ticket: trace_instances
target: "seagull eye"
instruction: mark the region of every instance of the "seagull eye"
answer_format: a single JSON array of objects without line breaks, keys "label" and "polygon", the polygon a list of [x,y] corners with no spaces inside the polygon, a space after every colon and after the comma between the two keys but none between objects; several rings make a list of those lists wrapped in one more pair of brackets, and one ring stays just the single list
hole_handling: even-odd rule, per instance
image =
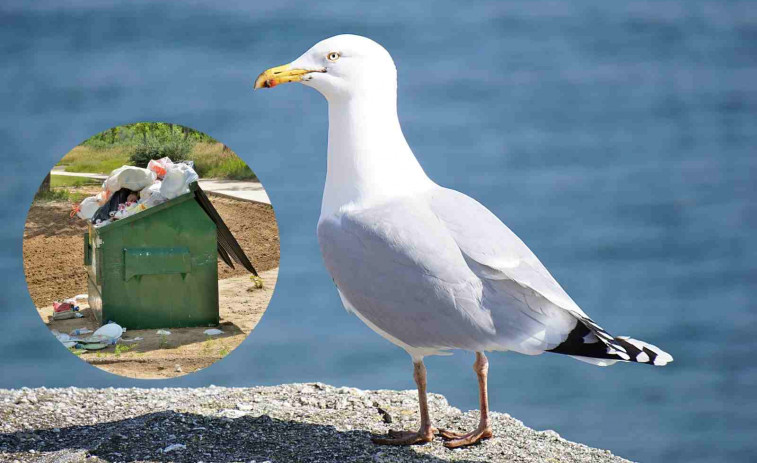
[{"label": "seagull eye", "polygon": [[330,61],[334,62],[338,60],[340,56],[341,55],[337,52],[331,52],[327,55],[327,59]]}]

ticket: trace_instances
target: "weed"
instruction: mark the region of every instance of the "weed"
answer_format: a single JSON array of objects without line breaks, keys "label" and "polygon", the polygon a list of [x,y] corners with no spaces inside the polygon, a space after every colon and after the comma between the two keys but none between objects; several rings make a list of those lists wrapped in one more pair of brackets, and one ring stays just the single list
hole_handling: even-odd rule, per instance
[{"label": "weed", "polygon": [[42,202],[65,201],[70,201],[70,196],[67,190],[63,189],[52,189],[48,191],[38,191],[34,198],[34,202]]},{"label": "weed", "polygon": [[125,353],[130,351],[136,347],[137,345],[135,344],[133,345],[117,344],[115,348],[115,352],[114,352],[116,357],[120,357],[122,353]]},{"label": "weed", "polygon": [[230,353],[230,350],[228,346],[224,345],[222,345],[222,346],[219,350],[219,355],[222,357],[224,357]]},{"label": "weed", "polygon": [[167,336],[168,335],[162,334],[160,335],[159,336],[159,348],[161,349],[165,349],[170,348],[170,343],[169,345]]},{"label": "weed", "polygon": [[206,340],[203,343],[202,349],[201,350],[203,355],[209,356],[212,352],[214,344],[214,340],[209,336],[206,336]]},{"label": "weed", "polygon": [[265,288],[264,287],[264,282],[262,278],[252,275],[254,276],[250,276],[250,278],[253,284],[254,285],[248,288],[247,287],[247,292],[253,292],[257,290]]}]

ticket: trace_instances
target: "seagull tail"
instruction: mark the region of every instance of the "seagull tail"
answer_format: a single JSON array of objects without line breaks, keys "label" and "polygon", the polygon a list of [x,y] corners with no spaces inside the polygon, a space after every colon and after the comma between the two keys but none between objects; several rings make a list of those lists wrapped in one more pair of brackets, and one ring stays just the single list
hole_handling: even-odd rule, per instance
[{"label": "seagull tail", "polygon": [[643,363],[658,366],[663,366],[673,361],[673,357],[661,349],[651,344],[625,336],[613,337],[588,317],[579,317],[576,325],[563,342],[549,352],[564,354],[585,362],[601,366],[609,366],[619,361],[628,362]]}]

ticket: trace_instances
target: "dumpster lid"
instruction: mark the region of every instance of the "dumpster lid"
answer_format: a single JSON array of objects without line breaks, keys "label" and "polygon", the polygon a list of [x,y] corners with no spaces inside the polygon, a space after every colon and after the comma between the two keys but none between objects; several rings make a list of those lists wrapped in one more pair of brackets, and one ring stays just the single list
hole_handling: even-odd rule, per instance
[{"label": "dumpster lid", "polygon": [[190,186],[190,191],[194,196],[196,200],[202,208],[215,224],[217,229],[217,235],[218,253],[222,260],[228,265],[234,269],[234,265],[232,259],[241,265],[253,275],[259,276],[249,259],[208,198],[197,182],[193,182]]}]

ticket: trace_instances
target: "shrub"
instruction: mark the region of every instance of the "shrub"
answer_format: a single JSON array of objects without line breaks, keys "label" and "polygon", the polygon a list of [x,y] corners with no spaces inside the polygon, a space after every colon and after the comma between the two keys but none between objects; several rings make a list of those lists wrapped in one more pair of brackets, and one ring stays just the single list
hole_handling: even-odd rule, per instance
[{"label": "shrub", "polygon": [[176,136],[164,141],[159,141],[155,139],[148,139],[147,142],[141,143],[134,147],[130,156],[130,160],[133,165],[140,167],[146,167],[150,160],[161,159],[159,158],[168,157],[174,162],[186,160],[194,145],[194,141],[189,138],[184,139],[180,136]]}]

